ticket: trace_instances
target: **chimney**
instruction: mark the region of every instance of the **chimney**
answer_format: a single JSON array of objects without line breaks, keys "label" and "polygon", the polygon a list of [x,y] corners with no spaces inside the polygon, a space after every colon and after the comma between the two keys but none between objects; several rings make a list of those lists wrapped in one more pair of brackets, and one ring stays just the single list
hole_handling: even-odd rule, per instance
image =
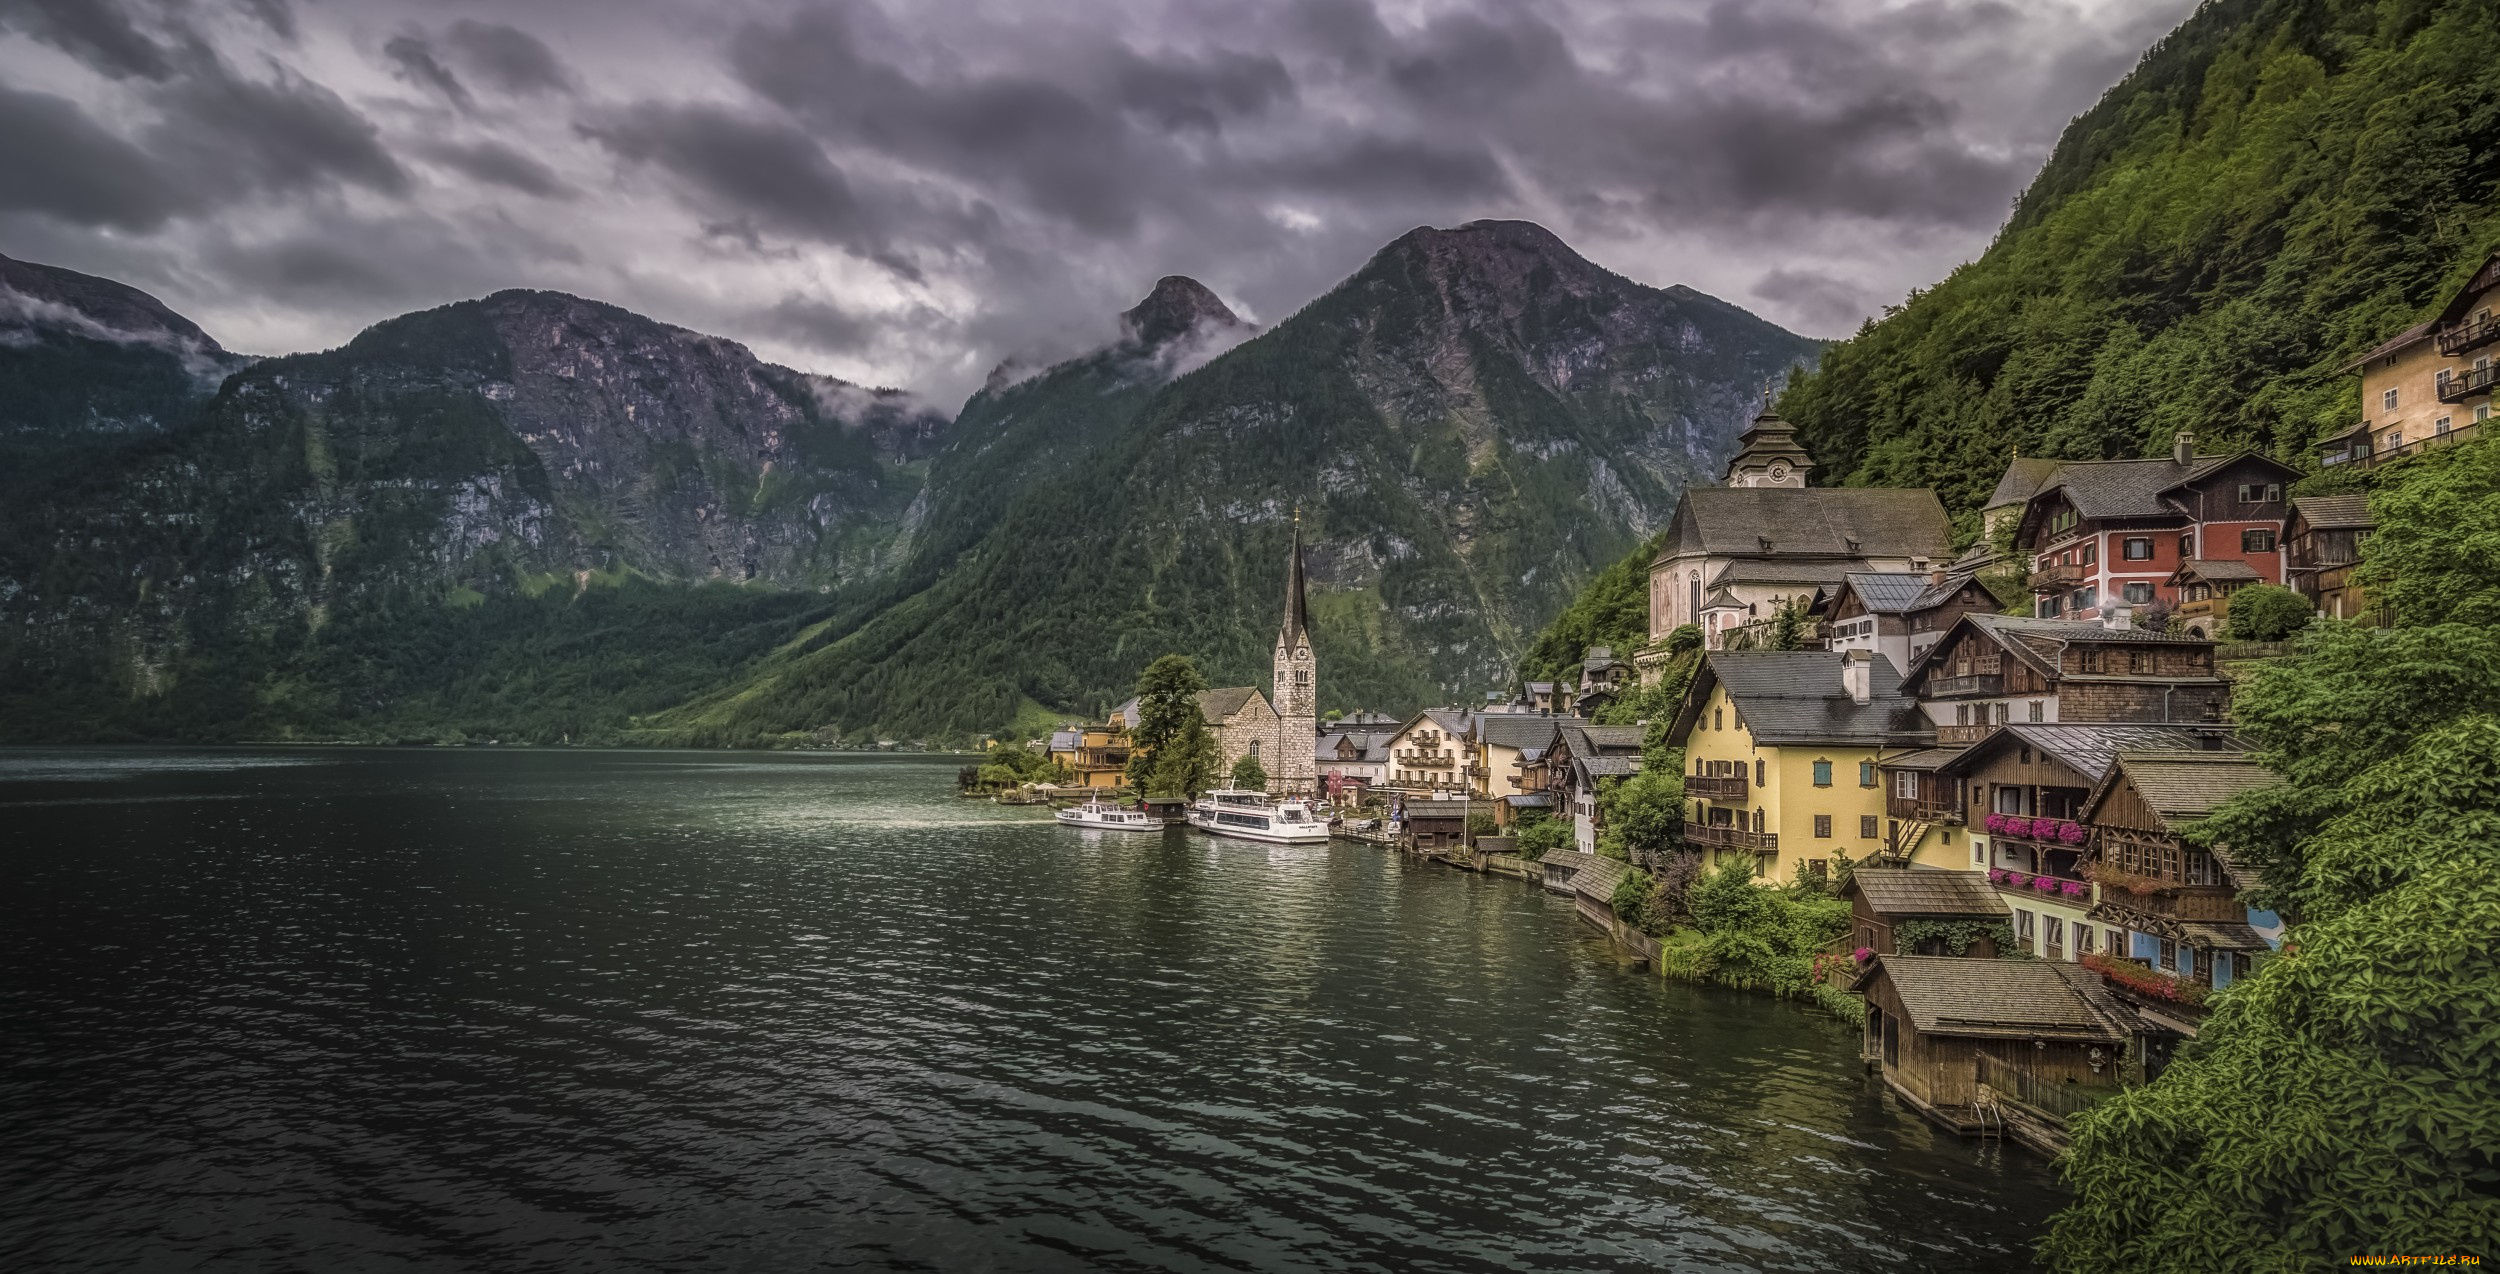
[{"label": "chimney", "polygon": [[2125,605],[2104,606],[2102,620],[2106,630],[2129,630],[2133,628],[2132,615],[2132,607]]},{"label": "chimney", "polygon": [[1871,670],[1872,652],[1862,649],[1853,649],[1843,653],[1842,668],[1842,683],[1851,700],[1858,705],[1865,705],[1871,701]]},{"label": "chimney", "polygon": [[2183,466],[2191,464],[2194,458],[2194,433],[2178,432],[2174,439],[2174,462]]},{"label": "chimney", "polygon": [[1932,587],[1940,587],[1944,585],[1947,579],[1947,571],[1942,568],[1936,568],[1929,573],[1929,582]]}]

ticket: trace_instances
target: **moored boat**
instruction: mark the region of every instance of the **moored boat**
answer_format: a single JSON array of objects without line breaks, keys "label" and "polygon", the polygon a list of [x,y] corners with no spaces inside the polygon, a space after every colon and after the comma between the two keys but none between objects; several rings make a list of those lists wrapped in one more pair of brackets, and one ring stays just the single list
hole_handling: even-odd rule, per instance
[{"label": "moored boat", "polygon": [[1062,826],[1129,831],[1161,831],[1165,825],[1163,821],[1140,812],[1105,804],[1096,798],[1084,804],[1056,810],[1055,817]]},{"label": "moored boat", "polygon": [[1262,791],[1235,789],[1215,789],[1202,794],[1186,816],[1191,826],[1215,835],[1273,843],[1324,843],[1330,839],[1329,823],[1301,799],[1274,800]]}]

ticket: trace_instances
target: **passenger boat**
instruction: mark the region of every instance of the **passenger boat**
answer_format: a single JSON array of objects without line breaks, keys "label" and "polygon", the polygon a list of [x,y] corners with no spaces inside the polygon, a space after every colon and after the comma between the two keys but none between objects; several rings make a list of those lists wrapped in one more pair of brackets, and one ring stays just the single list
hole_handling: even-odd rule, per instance
[{"label": "passenger boat", "polygon": [[1161,831],[1165,825],[1162,821],[1140,812],[1105,804],[1096,798],[1082,805],[1056,810],[1055,816],[1060,825],[1081,828],[1134,831]]},{"label": "passenger boat", "polygon": [[1298,799],[1272,800],[1266,793],[1254,790],[1218,789],[1203,793],[1186,816],[1191,826],[1215,835],[1273,843],[1300,844],[1326,843],[1330,837],[1329,824],[1305,801]]}]

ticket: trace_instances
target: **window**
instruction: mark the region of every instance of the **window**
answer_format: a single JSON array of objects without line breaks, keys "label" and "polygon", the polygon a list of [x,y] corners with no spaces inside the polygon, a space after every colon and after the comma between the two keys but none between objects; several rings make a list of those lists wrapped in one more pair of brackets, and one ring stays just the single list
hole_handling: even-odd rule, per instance
[{"label": "window", "polygon": [[2045,721],[2044,710],[2044,700],[2029,700],[2027,706],[2027,713],[2028,721],[2032,723],[2041,723]]},{"label": "window", "polygon": [[1918,794],[1919,776],[1917,772],[1907,770],[1895,772],[1894,795],[1902,799],[1915,799]]},{"label": "window", "polygon": [[2008,724],[2010,717],[2009,705],[2003,702],[1999,702],[1993,705],[1993,714],[1994,724],[2001,725]]},{"label": "window", "polygon": [[2122,590],[2126,603],[2141,605],[2154,601],[2155,588],[2151,582],[2127,582]]},{"label": "window", "polygon": [[2238,490],[2240,504],[2279,502],[2281,495],[2280,484],[2240,484]]},{"label": "window", "polygon": [[1249,742],[1248,755],[1254,758],[1259,757],[1260,742],[1259,740],[1254,739]]},{"label": "window", "polygon": [[1872,788],[1877,786],[1876,768],[1874,762],[1868,760],[1860,762],[1859,773],[1859,786],[1866,788]]},{"label": "window", "polygon": [[2252,955],[2247,952],[2233,952],[2230,956],[2232,972],[2232,980],[2236,982],[2250,977],[2253,967]]},{"label": "window", "polygon": [[2096,590],[2090,585],[2073,590],[2068,600],[2073,609],[2078,612],[2093,607],[2097,600]]},{"label": "window", "polygon": [[1297,669],[1295,672],[1295,684],[1300,685],[1308,685],[1310,676],[1308,669]]},{"label": "window", "polygon": [[2017,920],[2016,937],[2018,945],[2027,950],[2033,947],[2036,929],[2036,915],[2030,911],[2017,909],[2015,915]]},{"label": "window", "polygon": [[1813,833],[1816,838],[1827,839],[1832,836],[1832,817],[1827,814],[1813,816]]},{"label": "window", "polygon": [[2097,539],[2084,542],[2077,558],[2080,565],[2089,566],[2095,564],[2097,560]]},{"label": "window", "polygon": [[1972,706],[1968,704],[1957,704],[1955,709],[1956,715],[1956,724],[1965,726],[1973,724],[1972,715]]},{"label": "window", "polygon": [[2399,397],[2397,388],[2390,388],[2382,392],[2382,409],[2386,411],[2394,411],[2398,409]]},{"label": "window", "polygon": [[[2179,967],[2178,944],[2171,939],[2163,938],[2158,941],[2158,966],[2165,970],[2176,971]],[[2395,391],[2389,391],[2391,395]]]},{"label": "window", "polygon": [[2153,541],[2151,537],[2127,537],[2122,542],[2122,554],[2125,561],[2150,561],[2153,556]]},{"label": "window", "polygon": [[2195,548],[2196,538],[2193,532],[2181,534],[2178,541],[2179,555],[2182,560],[2193,558],[2195,554]]},{"label": "window", "polygon": [[1826,759],[1819,759],[1813,762],[1812,772],[1814,785],[1818,787],[1831,787],[1833,782],[1833,763]]},{"label": "window", "polygon": [[2475,407],[2473,420],[2478,424],[2490,420],[2491,408],[2489,404],[2482,404]]},{"label": "window", "polygon": [[2096,931],[2091,925],[2078,923],[2075,928],[2075,951],[2078,958],[2094,954],[2095,936]]},{"label": "window", "polygon": [[2117,928],[2108,928],[2106,932],[2106,944],[2105,949],[2111,956],[2124,956],[2128,953],[2125,931]]},{"label": "window", "polygon": [[2046,618],[2054,618],[2060,615],[2063,609],[2063,604],[2061,600],[2054,597],[2040,599],[2038,605],[2039,617]]},{"label": "window", "polygon": [[1975,839],[1971,843],[1973,855],[1973,867],[1983,868],[1986,866],[1987,858],[1985,843]]},{"label": "window", "polygon": [[2045,946],[2052,959],[2062,955],[2065,942],[2065,925],[2063,919],[2053,915],[2044,917],[2043,933]]},{"label": "window", "polygon": [[1722,709],[1714,708],[1712,712],[1712,730],[1724,730],[1724,714]]},{"label": "window", "polygon": [[2246,553],[2269,552],[2276,548],[2276,533],[2270,529],[2250,529],[2242,531],[2242,551]]},{"label": "window", "polygon": [[1767,785],[1767,768],[1763,759],[1757,758],[1754,763],[1754,784],[1758,789]]},{"label": "window", "polygon": [[1880,837],[1878,815],[1861,815],[1859,834],[1861,838],[1872,840]]}]

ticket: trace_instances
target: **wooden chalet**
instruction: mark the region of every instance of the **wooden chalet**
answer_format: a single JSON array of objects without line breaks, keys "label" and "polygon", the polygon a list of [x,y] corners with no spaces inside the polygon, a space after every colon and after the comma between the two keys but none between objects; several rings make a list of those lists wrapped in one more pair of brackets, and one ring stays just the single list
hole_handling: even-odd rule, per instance
[{"label": "wooden chalet", "polygon": [[2233,796],[2281,781],[2245,754],[2171,751],[2120,752],[2082,808],[2093,837],[2087,869],[2100,886],[2092,919],[2128,936],[2127,950],[2111,952],[2206,986],[2223,986],[2249,972],[2255,956],[2274,946],[2263,930],[2280,931],[2272,914],[2253,912],[2237,899],[2246,883],[2223,852],[2189,843],[2184,832]]},{"label": "wooden chalet", "polygon": [[2213,641],[2100,623],[1967,613],[1910,668],[1901,685],[1936,725],[1936,743],[1947,746],[1975,743],[2001,724],[2058,722],[2172,724],[2221,722],[2228,701],[2229,683],[2216,673]]},{"label": "wooden chalet", "polygon": [[1976,569],[1988,562],[1984,560],[1923,573],[1845,572],[1838,586],[1819,601],[1816,611],[1828,650],[1870,649],[1888,658],[1896,669],[1904,669],[1964,613],[1993,613],[2000,609],[1993,595],[1976,578]]},{"label": "wooden chalet", "polygon": [[[1882,955],[1907,954],[1993,958],[2002,954],[1993,936],[1979,935],[1965,949],[1952,949],[1946,937],[1929,931],[1939,926],[1992,925],[2009,921],[2010,910],[1983,873],[1975,872],[1861,866],[1853,871],[1842,896],[1852,904],[1857,947]],[[1902,952],[1904,925],[1907,929],[1909,952]]]},{"label": "wooden chalet", "polygon": [[1894,954],[1874,957],[1853,984],[1869,1006],[1861,1053],[1901,1101],[1941,1126],[1966,1135],[2000,1130],[2052,1154],[2063,1147],[2065,1120],[2118,1087],[2139,1022],[2092,971],[2064,962],[1972,959]]},{"label": "wooden chalet", "polygon": [[2242,561],[2270,583],[2282,579],[2277,540],[2287,508],[2285,494],[2300,472],[2250,450],[2220,456],[2194,454],[2192,434],[2179,434],[2172,455],[2152,460],[2064,461],[2027,502],[2016,534],[2022,552],[2031,559],[2035,614],[2042,617],[2099,618],[2116,608],[2179,600],[2167,580],[2186,559]]},{"label": "wooden chalet", "polygon": [[1549,799],[1549,813],[1572,820],[1576,847],[1580,853],[1593,853],[1603,824],[1598,799],[1600,784],[1608,778],[1621,779],[1639,772],[1642,764],[1643,726],[1601,726],[1578,722],[1558,723],[1543,750],[1542,776]]},{"label": "wooden chalet", "polygon": [[2283,536],[2288,583],[2305,597],[2320,614],[2382,626],[2389,620],[2384,608],[2368,602],[2351,578],[2352,570],[2359,565],[2361,546],[2375,526],[2365,495],[2295,497]]}]

